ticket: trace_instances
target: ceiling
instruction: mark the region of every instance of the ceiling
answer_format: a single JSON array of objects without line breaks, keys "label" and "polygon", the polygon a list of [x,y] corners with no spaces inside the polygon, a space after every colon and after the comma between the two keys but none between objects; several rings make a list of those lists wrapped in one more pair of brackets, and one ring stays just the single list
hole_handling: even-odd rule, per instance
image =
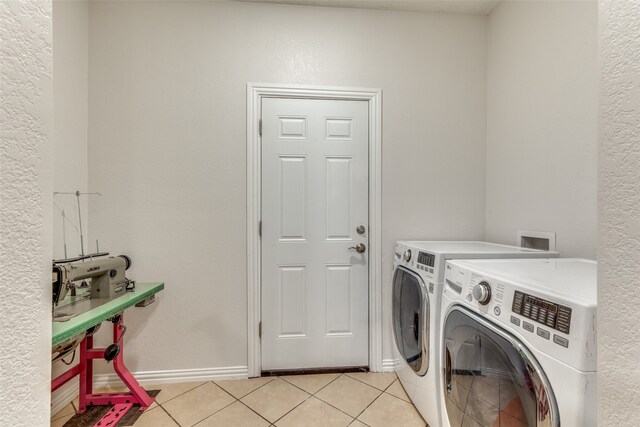
[{"label": "ceiling", "polygon": [[456,13],[488,15],[499,2],[501,0],[235,0],[237,1],[267,3],[300,5],[311,6],[336,7],[385,10],[419,12],[442,13]]}]

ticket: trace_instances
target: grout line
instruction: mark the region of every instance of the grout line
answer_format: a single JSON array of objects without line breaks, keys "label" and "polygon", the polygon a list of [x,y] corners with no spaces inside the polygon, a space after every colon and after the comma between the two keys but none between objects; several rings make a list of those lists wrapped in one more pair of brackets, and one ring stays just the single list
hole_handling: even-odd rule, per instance
[{"label": "grout line", "polygon": [[[165,404],[181,396],[206,384],[208,382],[205,382],[188,390],[180,394],[179,394],[164,402],[162,403]],[[159,406],[160,404],[157,400],[157,395],[154,399]],[[162,389],[161,385],[158,385],[160,390],[159,395],[162,391]],[[183,383],[171,383],[174,384],[185,384]],[[170,384],[164,384],[167,385],[172,385]]]},{"label": "grout line", "polygon": [[220,389],[224,392],[228,394],[233,400],[232,402],[224,406],[210,414],[209,415],[193,424],[193,426],[195,426],[210,417],[220,412],[230,406],[234,404],[234,403],[239,400],[225,390],[220,386],[214,383],[216,382],[213,381],[207,381],[210,383],[215,387]]},{"label": "grout line", "polygon": [[294,410],[300,406],[312,397],[314,397],[313,395],[303,390],[304,392],[307,396],[303,401],[296,405],[291,409],[284,414],[273,422],[274,423],[271,424],[276,425],[274,424],[282,419]]},{"label": "grout line", "polygon": [[[384,392],[379,392],[381,393],[363,409],[355,418],[356,420],[361,415],[376,401],[381,397]],[[375,389],[379,391],[379,389],[373,388]],[[361,422],[363,421],[359,420],[357,421],[361,421]]]},{"label": "grout line", "polygon": [[204,418],[191,425],[195,427],[198,424],[209,418],[214,415],[220,412],[230,406],[234,404],[237,400],[234,400],[234,401],[215,411]]},{"label": "grout line", "polygon": [[221,386],[212,381],[211,381],[214,385],[222,390],[230,396],[235,400],[240,400],[235,396],[233,395]]},{"label": "grout line", "polygon": [[[158,407],[162,409],[176,424],[176,425],[181,426],[181,425],[168,411],[159,404],[158,403]],[[134,425],[135,427],[135,422]]]},{"label": "grout line", "polygon": [[[278,377],[272,377],[272,380],[268,381],[263,384],[259,386],[255,389],[245,394],[240,397],[236,397],[232,395],[235,398],[239,400],[245,397],[270,383]],[[218,387],[223,388],[223,387],[218,385]],[[262,377],[257,377],[260,378],[264,378]],[[243,380],[238,380],[241,381],[245,381]]]},{"label": "grout line", "polygon": [[[395,380],[393,381],[387,386],[385,388],[381,390],[381,389],[370,384],[360,380],[357,378],[350,376],[349,373],[347,373],[343,375],[347,375],[350,378],[360,382],[369,386],[377,390],[380,390],[384,392],[388,387],[392,385]],[[398,378],[396,374],[396,379]],[[377,373],[373,373],[371,374],[375,374]]]},{"label": "grout line", "polygon": [[[312,396],[315,397],[324,403],[341,412],[356,420],[358,416],[368,408],[368,406],[361,412],[357,415],[355,417],[352,415],[337,407],[330,403],[315,395]],[[331,383],[335,381],[341,376],[345,375],[346,374],[341,374],[341,375],[332,381]],[[377,388],[369,386],[374,390],[379,391]],[[369,404],[369,405],[379,397],[379,395]],[[382,394],[382,393],[383,392],[379,393]]]},{"label": "grout line", "polygon": [[312,396],[314,396],[323,389],[333,382],[343,374],[339,374],[339,375],[324,386],[314,393],[312,393],[288,381],[284,378],[280,377],[276,377],[276,378],[280,378],[287,383],[295,387]]},{"label": "grout line", "polygon": [[238,399],[237,401],[244,406],[264,420],[265,420],[270,426],[274,424],[272,423],[250,407],[243,402],[242,402]]}]

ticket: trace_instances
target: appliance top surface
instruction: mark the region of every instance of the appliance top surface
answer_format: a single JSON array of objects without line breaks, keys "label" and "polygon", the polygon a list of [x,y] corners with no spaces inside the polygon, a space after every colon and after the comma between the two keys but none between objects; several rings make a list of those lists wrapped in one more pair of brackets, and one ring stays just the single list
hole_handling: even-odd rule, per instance
[{"label": "appliance top surface", "polygon": [[546,251],[492,243],[479,241],[399,241],[398,243],[421,250],[443,255],[446,258],[462,258],[466,256],[477,256],[478,254],[491,255],[516,254],[525,256],[530,255],[539,257],[543,254],[550,256],[557,256],[557,252]]},{"label": "appliance top surface", "polygon": [[564,297],[572,301],[579,301],[588,306],[595,306],[597,302],[597,264],[594,260],[563,258],[553,259],[507,259],[450,261],[450,262],[480,274],[515,283],[521,283],[533,289],[538,289]]}]

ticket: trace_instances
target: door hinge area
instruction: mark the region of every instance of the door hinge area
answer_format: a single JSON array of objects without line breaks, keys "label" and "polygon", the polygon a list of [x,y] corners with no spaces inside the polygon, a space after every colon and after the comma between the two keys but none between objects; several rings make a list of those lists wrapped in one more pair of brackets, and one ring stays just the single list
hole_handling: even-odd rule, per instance
[{"label": "door hinge area", "polygon": [[262,119],[260,119],[259,122],[258,126],[259,134],[261,137],[262,135]]},{"label": "door hinge area", "polygon": [[258,327],[259,338],[261,339],[262,337],[262,321],[260,321]]}]

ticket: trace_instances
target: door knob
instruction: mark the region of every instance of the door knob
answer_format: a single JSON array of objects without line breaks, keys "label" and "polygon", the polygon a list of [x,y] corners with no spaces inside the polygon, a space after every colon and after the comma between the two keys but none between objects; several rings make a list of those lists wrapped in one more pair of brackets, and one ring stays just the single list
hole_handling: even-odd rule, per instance
[{"label": "door knob", "polygon": [[364,234],[366,229],[365,228],[363,225],[359,225],[358,227],[357,225],[356,232],[361,235],[363,235]]},{"label": "door knob", "polygon": [[366,249],[366,246],[362,243],[360,243],[353,247],[349,247],[349,249],[355,249],[357,253],[364,253]]}]

